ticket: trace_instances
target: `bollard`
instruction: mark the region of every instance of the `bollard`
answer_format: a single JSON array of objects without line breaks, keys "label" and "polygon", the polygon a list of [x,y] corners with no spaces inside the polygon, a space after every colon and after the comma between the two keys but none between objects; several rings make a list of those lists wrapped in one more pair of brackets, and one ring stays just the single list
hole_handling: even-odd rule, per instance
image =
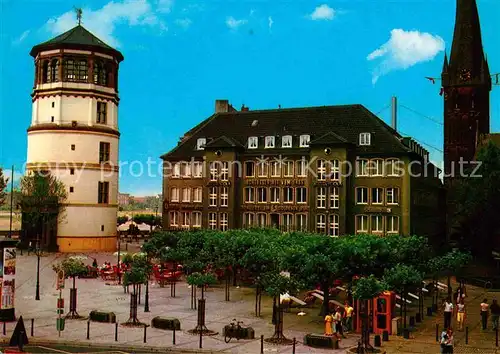
[{"label": "bollard", "polygon": [[415,317],[411,316],[410,315],[409,322],[409,326],[411,327],[415,327]]},{"label": "bollard", "polygon": [[436,342],[437,342],[441,341],[439,339],[439,324],[436,324],[436,330],[435,334]]},{"label": "bollard", "polygon": [[468,338],[469,340],[468,336],[468,332],[469,331],[468,329],[468,325],[465,329],[465,344],[468,344]]},{"label": "bollard", "polygon": [[296,352],[296,339],[294,336],[293,341],[292,353],[295,354]]},{"label": "bollard", "polygon": [[204,330],[200,329],[199,345],[200,350],[202,347],[202,343],[203,331]]},{"label": "bollard", "polygon": [[34,335],[34,319],[31,319],[31,337],[35,336]]},{"label": "bollard", "polygon": [[260,354],[264,354],[264,335],[261,335],[261,347]]},{"label": "bollard", "polygon": [[118,339],[118,323],[115,323],[115,340],[117,343]]},{"label": "bollard", "polygon": [[6,323],[4,320],[3,325],[3,335],[6,335]]},{"label": "bollard", "polygon": [[422,321],[421,315],[420,313],[416,313],[416,315],[415,319],[416,323],[421,323]]},{"label": "bollard", "polygon": [[91,339],[90,338],[90,319],[87,323],[87,340]]},{"label": "bollard", "polygon": [[389,333],[386,329],[384,332],[383,330],[382,336],[382,340],[385,341],[389,341]]},{"label": "bollard", "polygon": [[175,328],[174,326],[172,340],[172,344],[175,345],[176,343],[176,335]]},{"label": "bollard", "polygon": [[381,347],[381,339],[380,335],[375,335],[374,338],[374,346],[377,347]]},{"label": "bollard", "polygon": [[408,328],[407,328],[403,330],[403,338],[406,339],[410,339],[410,332]]},{"label": "bollard", "polygon": [[19,333],[18,346],[20,352],[24,352],[24,336],[25,332],[24,331],[20,331]]},{"label": "bollard", "polygon": [[143,342],[146,343],[147,341],[147,325],[144,325],[144,335]]}]

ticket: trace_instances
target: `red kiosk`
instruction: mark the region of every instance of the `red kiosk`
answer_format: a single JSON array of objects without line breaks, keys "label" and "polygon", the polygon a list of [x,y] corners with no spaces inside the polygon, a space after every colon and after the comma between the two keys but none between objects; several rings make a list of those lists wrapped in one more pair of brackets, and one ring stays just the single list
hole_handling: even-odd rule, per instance
[{"label": "red kiosk", "polygon": [[[392,335],[392,319],[395,315],[396,296],[394,292],[386,291],[379,296],[368,301],[369,327],[371,333],[377,334],[381,334],[385,331]],[[356,332],[361,334],[362,324],[362,317],[360,312],[361,306],[360,301],[356,300],[355,306],[356,320]]]}]

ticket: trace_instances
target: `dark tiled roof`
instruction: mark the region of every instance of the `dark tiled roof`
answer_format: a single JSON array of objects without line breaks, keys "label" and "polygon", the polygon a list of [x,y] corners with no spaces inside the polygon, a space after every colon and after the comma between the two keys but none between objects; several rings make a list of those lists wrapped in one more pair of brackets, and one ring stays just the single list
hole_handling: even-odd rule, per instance
[{"label": "dark tiled roof", "polygon": [[[408,153],[410,150],[400,142],[401,137],[398,133],[363,106],[359,105],[327,106],[299,108],[247,111],[243,112],[239,111],[226,113],[216,113],[185,134],[186,139],[161,158],[168,160],[177,160],[204,156],[204,151],[196,151],[196,142],[198,138],[206,138],[208,143],[222,136],[230,138],[245,147],[249,136],[259,137],[259,148],[250,150],[247,152],[268,154],[275,153],[289,153],[299,149],[299,136],[305,134],[311,135],[311,140],[336,137],[345,143],[358,144],[359,134],[364,132],[371,133],[371,146],[357,146],[358,153],[390,154],[395,153]],[[293,147],[286,149],[279,148],[273,149],[264,149],[264,137],[269,135],[276,136],[276,146],[281,147],[281,136],[288,135],[293,135]]]},{"label": "dark tiled roof", "polygon": [[208,148],[212,149],[217,148],[230,148],[243,147],[241,144],[234,140],[225,136],[221,136],[221,137],[215,139],[210,142],[207,143],[205,147]]},{"label": "dark tiled roof", "polygon": [[77,25],[77,26],[61,34],[50,40],[33,47],[30,53],[34,58],[40,51],[45,50],[54,49],[62,47],[67,47],[84,49],[86,47],[92,47],[96,49],[100,49],[104,52],[110,52],[121,61],[123,57],[121,53],[105,43],[90,32],[81,25]]},{"label": "dark tiled roof", "polygon": [[344,144],[348,143],[347,140],[337,134],[333,132],[329,132],[324,135],[310,142],[311,147],[315,145],[319,146],[323,145],[340,144]]}]

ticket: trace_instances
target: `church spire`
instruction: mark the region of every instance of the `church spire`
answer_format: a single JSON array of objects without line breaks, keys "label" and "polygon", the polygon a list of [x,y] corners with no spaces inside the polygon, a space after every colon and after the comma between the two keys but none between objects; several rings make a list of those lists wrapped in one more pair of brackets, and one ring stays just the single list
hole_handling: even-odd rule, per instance
[{"label": "church spire", "polygon": [[448,73],[448,69],[449,65],[448,59],[446,51],[445,50],[445,55],[444,60],[442,72],[444,74]]}]

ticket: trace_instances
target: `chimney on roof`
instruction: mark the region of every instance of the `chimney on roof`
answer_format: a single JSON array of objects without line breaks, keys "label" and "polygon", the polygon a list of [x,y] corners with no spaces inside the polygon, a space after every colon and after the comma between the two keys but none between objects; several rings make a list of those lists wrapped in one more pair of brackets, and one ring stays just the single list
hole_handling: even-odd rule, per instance
[{"label": "chimney on roof", "polygon": [[249,107],[247,107],[243,104],[241,108],[241,112],[248,112],[249,111]]},{"label": "chimney on roof", "polygon": [[226,113],[230,111],[230,105],[228,100],[216,100],[215,105],[215,113]]}]

